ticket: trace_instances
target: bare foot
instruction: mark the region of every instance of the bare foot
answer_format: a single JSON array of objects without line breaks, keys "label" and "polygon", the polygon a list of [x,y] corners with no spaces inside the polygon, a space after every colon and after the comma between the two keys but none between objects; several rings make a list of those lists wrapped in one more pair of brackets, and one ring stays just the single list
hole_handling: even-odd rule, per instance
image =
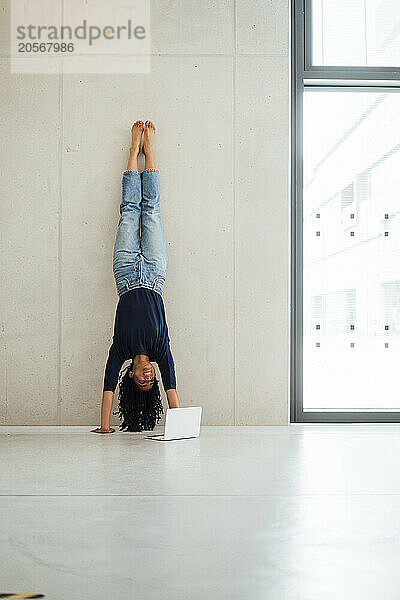
[{"label": "bare foot", "polygon": [[143,133],[144,125],[142,121],[136,121],[133,125],[131,130],[132,134],[132,138],[130,150],[135,153],[138,154],[140,150],[142,134]]},{"label": "bare foot", "polygon": [[107,429],[103,429],[100,427],[93,430],[91,430],[91,432],[103,434],[107,433],[111,433],[115,432],[115,429],[111,428]]},{"label": "bare foot", "polygon": [[145,122],[144,131],[143,154],[144,152],[145,156],[152,155],[153,151],[153,141],[155,134],[156,129],[152,122],[148,120]]}]

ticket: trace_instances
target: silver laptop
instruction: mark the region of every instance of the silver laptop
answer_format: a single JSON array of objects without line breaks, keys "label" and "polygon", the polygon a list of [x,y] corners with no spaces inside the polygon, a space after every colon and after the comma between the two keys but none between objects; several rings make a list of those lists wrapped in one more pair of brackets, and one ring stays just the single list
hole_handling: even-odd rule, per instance
[{"label": "silver laptop", "polygon": [[164,434],[158,435],[149,435],[145,437],[157,441],[164,441],[184,439],[198,437],[200,432],[202,407],[187,407],[181,408],[167,409]]}]

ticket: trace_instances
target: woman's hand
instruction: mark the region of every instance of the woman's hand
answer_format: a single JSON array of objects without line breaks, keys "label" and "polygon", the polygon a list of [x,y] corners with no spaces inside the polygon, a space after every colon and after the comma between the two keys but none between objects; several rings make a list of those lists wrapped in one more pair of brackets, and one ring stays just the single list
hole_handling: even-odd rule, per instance
[{"label": "woman's hand", "polygon": [[180,406],[178,395],[176,389],[170,388],[172,389],[166,390],[167,399],[169,407],[170,408],[179,408]]},{"label": "woman's hand", "polygon": [[111,433],[115,432],[115,429],[111,428],[105,429],[100,427],[93,430],[91,430],[91,432],[96,433],[100,433],[102,434],[107,433]]},{"label": "woman's hand", "polygon": [[102,426],[95,429],[90,432],[102,434],[112,433],[116,430],[110,427],[110,418],[112,406],[113,398],[113,391],[103,391],[102,405],[101,410],[101,416],[100,420],[101,424],[108,424],[108,426]]}]

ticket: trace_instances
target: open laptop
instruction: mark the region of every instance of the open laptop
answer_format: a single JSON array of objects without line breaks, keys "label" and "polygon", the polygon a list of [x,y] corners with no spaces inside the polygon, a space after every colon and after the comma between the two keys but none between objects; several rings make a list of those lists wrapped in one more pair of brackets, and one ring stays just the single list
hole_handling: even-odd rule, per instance
[{"label": "open laptop", "polygon": [[164,441],[184,439],[198,437],[200,432],[202,407],[187,407],[181,408],[167,409],[164,434],[156,435],[149,435],[145,437],[157,441]]}]

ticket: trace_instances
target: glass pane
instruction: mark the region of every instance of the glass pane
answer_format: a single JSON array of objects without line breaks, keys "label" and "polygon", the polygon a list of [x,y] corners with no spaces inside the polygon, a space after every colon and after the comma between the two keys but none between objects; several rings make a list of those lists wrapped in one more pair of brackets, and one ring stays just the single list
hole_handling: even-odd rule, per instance
[{"label": "glass pane", "polygon": [[325,91],[305,91],[304,98],[303,283],[303,321],[304,325],[303,354],[304,359],[303,392],[305,410],[400,410],[400,393],[398,383],[400,347],[400,145],[399,141],[400,119],[400,93]]},{"label": "glass pane", "polygon": [[313,64],[324,66],[391,66],[400,67],[400,0],[312,0]]}]

